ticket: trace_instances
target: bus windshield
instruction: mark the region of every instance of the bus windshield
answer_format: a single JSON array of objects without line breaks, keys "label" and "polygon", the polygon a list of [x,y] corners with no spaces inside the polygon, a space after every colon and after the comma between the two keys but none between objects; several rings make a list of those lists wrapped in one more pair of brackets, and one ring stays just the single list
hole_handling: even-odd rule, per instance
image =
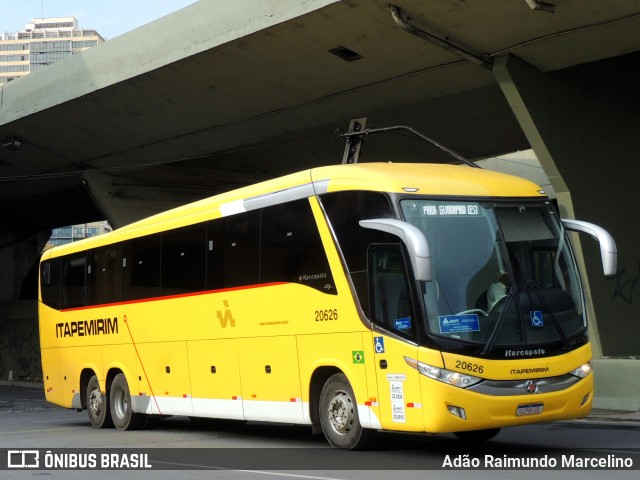
[{"label": "bus windshield", "polygon": [[417,227],[425,234],[431,249],[433,264],[433,280],[421,283],[426,333],[430,340],[442,345],[473,346],[477,354],[488,355],[496,348],[551,345],[567,349],[583,344],[586,337],[586,322],[581,287],[574,261],[560,222],[550,205],[545,202],[498,203],[417,199],[403,199],[400,208],[405,220]]}]

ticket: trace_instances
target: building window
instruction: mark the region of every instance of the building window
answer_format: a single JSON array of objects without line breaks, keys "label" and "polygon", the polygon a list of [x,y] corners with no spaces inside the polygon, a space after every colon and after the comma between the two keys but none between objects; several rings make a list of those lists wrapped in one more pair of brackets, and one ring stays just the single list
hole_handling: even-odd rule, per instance
[{"label": "building window", "polygon": [[86,41],[73,41],[72,44],[72,49],[83,49],[90,48],[96,46],[97,46],[97,40],[88,40]]},{"label": "building window", "polygon": [[29,70],[29,65],[10,65],[8,66],[0,66],[0,73],[17,72],[28,72]]},{"label": "building window", "polygon": [[28,56],[26,55],[0,55],[0,62],[15,62],[24,61],[28,60]]},{"label": "building window", "polygon": [[29,44],[25,43],[21,43],[23,44],[1,44],[0,47],[0,51],[12,51],[29,50]]}]

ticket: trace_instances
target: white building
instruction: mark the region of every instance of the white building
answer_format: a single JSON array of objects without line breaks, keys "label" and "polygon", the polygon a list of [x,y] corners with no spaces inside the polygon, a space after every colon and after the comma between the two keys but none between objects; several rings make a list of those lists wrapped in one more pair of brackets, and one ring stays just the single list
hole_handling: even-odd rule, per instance
[{"label": "white building", "polygon": [[54,17],[50,18],[34,19],[21,30],[15,33],[0,33],[0,84],[6,83],[62,59],[75,54],[104,42],[103,38],[97,31],[79,28],[77,19],[73,17]]}]

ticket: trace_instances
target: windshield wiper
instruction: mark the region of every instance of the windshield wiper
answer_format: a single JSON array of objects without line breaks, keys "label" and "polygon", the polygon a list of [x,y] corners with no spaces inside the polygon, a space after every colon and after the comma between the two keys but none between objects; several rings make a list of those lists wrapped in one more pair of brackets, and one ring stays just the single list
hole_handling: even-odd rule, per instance
[{"label": "windshield wiper", "polygon": [[483,355],[487,355],[491,352],[499,334],[505,319],[507,311],[510,309],[512,303],[513,303],[517,293],[517,289],[515,286],[511,286],[508,291],[506,297],[505,303],[503,308],[499,315],[494,327],[491,332],[490,336],[481,353]]},{"label": "windshield wiper", "polygon": [[[511,307],[511,303],[516,303],[518,317],[522,318],[522,314],[519,302],[516,299],[518,291],[516,287],[511,287],[507,293],[506,300],[503,309],[500,313],[488,340],[481,353],[486,356],[492,351],[499,334],[503,326],[507,312]],[[536,282],[531,279],[527,284],[528,289],[530,286],[544,310],[548,315],[562,342],[565,347],[570,347],[570,343],[554,313],[549,306]]]}]

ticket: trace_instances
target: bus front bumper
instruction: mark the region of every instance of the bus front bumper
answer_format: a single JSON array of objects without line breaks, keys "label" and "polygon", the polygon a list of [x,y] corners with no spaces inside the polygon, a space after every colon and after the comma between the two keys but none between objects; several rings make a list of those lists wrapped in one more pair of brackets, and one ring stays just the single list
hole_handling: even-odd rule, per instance
[{"label": "bus front bumper", "polygon": [[529,384],[523,380],[522,394],[515,394],[516,390],[497,394],[483,393],[453,386],[424,378],[422,388],[424,403],[424,431],[431,433],[438,433],[497,428],[534,423],[581,418],[587,416],[591,409],[593,398],[593,373],[566,388],[550,392],[537,392],[537,379],[532,379]]}]

